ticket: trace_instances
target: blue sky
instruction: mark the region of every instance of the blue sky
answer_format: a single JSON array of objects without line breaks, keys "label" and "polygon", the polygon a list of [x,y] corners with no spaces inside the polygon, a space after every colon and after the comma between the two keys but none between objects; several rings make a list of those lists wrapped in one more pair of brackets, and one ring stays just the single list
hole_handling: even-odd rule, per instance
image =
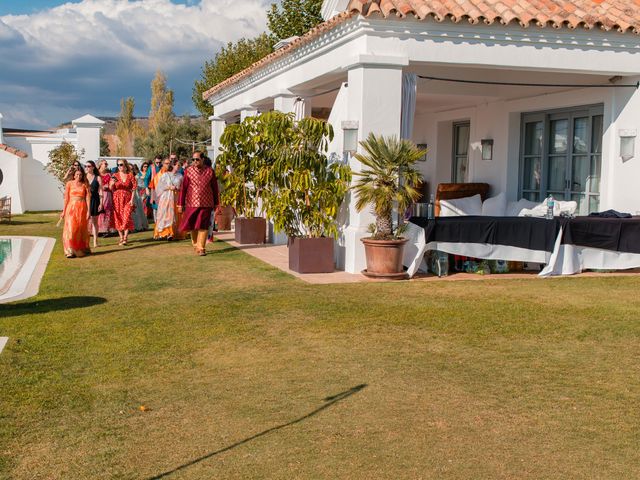
[{"label": "blue sky", "polygon": [[136,115],[147,116],[150,106],[150,82],[158,69],[167,75],[169,87],[175,91],[175,114],[196,113],[191,100],[194,79],[199,78],[203,62],[212,58],[222,45],[243,37],[252,37],[266,29],[266,9],[273,0],[77,0],[70,2],[55,0],[0,0],[0,112],[4,117],[3,126],[18,128],[50,128],[88,113],[97,116],[117,116],[120,106],[120,99],[132,96],[136,101]]},{"label": "blue sky", "polygon": [[[59,0],[0,0],[0,16],[9,15],[30,14],[41,10],[45,10],[66,3],[80,3],[81,0],[73,0],[69,1]],[[194,4],[199,3],[199,0],[170,0],[176,4]]]}]

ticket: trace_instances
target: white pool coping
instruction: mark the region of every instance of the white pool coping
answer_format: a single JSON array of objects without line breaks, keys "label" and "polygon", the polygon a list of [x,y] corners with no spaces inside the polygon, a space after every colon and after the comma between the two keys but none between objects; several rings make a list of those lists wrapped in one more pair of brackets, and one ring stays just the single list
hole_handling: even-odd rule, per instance
[{"label": "white pool coping", "polygon": [[19,236],[0,236],[0,240],[21,239],[33,240],[35,243],[33,250],[15,278],[8,290],[4,293],[0,295],[0,303],[5,303],[17,301],[37,295],[40,285],[43,276],[50,258],[56,239],[45,237]]}]

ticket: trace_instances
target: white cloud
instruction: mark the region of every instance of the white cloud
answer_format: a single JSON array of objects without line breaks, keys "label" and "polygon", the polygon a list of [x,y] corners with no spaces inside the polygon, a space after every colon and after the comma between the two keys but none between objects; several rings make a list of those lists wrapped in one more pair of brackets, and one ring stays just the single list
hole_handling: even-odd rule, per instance
[{"label": "white cloud", "polygon": [[[156,69],[161,69],[167,73],[170,85],[176,92],[176,110],[179,114],[191,108],[191,88],[205,60],[210,59],[223,44],[244,37],[252,37],[265,30],[267,8],[272,0],[204,0],[183,5],[174,4],[169,0],[84,0],[79,3],[70,3],[32,14],[0,17],[0,103],[4,109],[13,104],[35,111],[45,101],[47,114],[54,124],[67,118],[55,118],[55,106],[66,115],[72,110],[100,114],[116,113],[120,97],[135,96],[141,114],[147,110],[149,83]],[[10,111],[3,111],[7,126],[12,118],[19,119]]]}]

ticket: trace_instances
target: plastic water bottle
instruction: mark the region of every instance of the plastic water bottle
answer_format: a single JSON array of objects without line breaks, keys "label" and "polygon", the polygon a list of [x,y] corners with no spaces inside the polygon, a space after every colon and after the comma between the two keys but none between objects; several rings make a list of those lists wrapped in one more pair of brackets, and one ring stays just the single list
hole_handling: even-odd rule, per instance
[{"label": "plastic water bottle", "polygon": [[427,207],[427,219],[434,219],[434,208],[435,210],[434,197],[432,193],[430,196],[430,200]]},{"label": "plastic water bottle", "polygon": [[552,196],[547,197],[547,210],[545,218],[551,221],[554,217],[554,208],[555,204],[554,200]]}]

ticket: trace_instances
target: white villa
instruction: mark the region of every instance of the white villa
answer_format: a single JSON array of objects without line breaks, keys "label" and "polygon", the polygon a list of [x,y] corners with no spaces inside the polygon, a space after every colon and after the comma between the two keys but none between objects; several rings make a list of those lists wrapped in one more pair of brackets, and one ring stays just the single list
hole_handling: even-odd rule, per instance
[{"label": "white villa", "polygon": [[[555,198],[578,201],[580,214],[612,208],[633,213],[640,211],[640,153],[638,143],[640,124],[640,6],[629,0],[552,0],[545,2],[524,0],[324,0],[323,15],[326,21],[300,38],[288,39],[285,46],[243,71],[208,90],[203,96],[216,108],[212,123],[212,153],[215,157],[225,125],[264,111],[275,110],[328,118],[337,133],[330,150],[341,158],[346,154],[355,172],[361,166],[348,155],[369,133],[402,136],[429,148],[422,168],[430,193],[442,182],[485,182],[491,184],[492,194],[504,192],[511,201],[522,197],[539,201],[551,193]],[[369,212],[357,213],[352,200],[340,244],[343,248],[339,266],[354,274],[364,268],[364,251],[360,241],[372,219]]]},{"label": "white villa", "polygon": [[56,179],[46,171],[45,167],[49,161],[49,152],[64,142],[72,144],[78,152],[84,152],[82,161],[91,160],[97,161],[100,153],[100,133],[104,122],[94,116],[86,115],[72,121],[72,128],[60,129],[53,131],[24,131],[11,129],[3,130],[2,121],[2,114],[0,114],[0,197],[11,196],[12,214],[19,214],[29,211],[60,210],[63,206],[62,194]]}]

